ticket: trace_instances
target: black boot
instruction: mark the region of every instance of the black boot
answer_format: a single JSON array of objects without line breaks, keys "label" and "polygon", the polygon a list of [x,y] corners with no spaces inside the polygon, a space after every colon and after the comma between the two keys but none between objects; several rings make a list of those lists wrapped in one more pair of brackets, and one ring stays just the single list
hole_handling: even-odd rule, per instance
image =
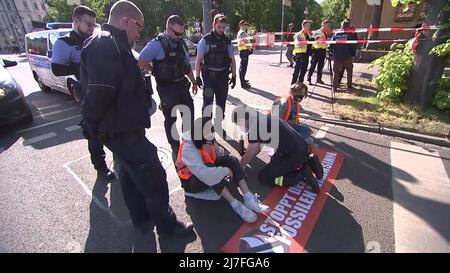
[{"label": "black boot", "polygon": [[320,190],[320,187],[317,180],[312,173],[312,171],[309,165],[305,165],[303,168],[302,172],[305,177],[305,180],[304,180],[307,185],[311,187],[312,192],[316,194],[319,194]]},{"label": "black boot", "polygon": [[308,163],[308,164],[318,180],[321,180],[323,177],[323,168],[319,159],[317,156],[317,155],[312,154],[309,156]]}]

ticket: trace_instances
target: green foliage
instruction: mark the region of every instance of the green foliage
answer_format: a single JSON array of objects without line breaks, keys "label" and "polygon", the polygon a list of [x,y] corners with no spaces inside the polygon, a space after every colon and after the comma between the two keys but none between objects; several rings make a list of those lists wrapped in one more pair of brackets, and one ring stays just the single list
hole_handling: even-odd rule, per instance
[{"label": "green foliage", "polygon": [[72,16],[72,12],[74,7],[67,4],[66,0],[50,0],[47,2],[48,6],[48,12],[49,18],[53,21],[62,21],[67,22],[72,21],[71,16]]},{"label": "green foliage", "polygon": [[338,28],[343,20],[349,16],[350,4],[350,0],[326,0],[321,4],[323,13],[323,17],[328,19],[331,21],[333,28]]},{"label": "green foliage", "polygon": [[441,79],[437,82],[437,86],[433,100],[433,105],[435,105],[441,110],[450,110],[450,76],[448,75],[443,74]]},{"label": "green foliage", "polygon": [[438,57],[442,57],[446,58],[450,57],[450,40],[449,38],[446,42],[436,46],[431,49],[430,54],[434,54],[438,56]]},{"label": "green foliage", "polygon": [[413,66],[413,62],[414,54],[409,46],[404,48],[389,52],[388,54],[377,59],[370,64],[369,68],[371,68],[375,65],[380,65],[380,74],[374,78],[373,81],[377,86],[379,90],[377,97],[378,99],[386,101],[397,101],[401,99],[407,88],[407,80]]}]

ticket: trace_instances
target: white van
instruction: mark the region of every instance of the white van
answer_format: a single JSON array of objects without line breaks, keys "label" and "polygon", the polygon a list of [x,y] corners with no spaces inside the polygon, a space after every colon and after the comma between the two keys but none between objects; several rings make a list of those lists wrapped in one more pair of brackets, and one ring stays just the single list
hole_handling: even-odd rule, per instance
[{"label": "white van", "polygon": [[43,92],[48,92],[52,90],[56,90],[71,95],[75,101],[79,102],[79,94],[74,94],[74,86],[77,82],[75,76],[56,76],[52,73],[51,66],[52,49],[55,42],[58,38],[67,34],[72,30],[68,28],[58,29],[47,30],[29,33],[25,35],[26,50],[27,56],[32,72],[34,78]]}]

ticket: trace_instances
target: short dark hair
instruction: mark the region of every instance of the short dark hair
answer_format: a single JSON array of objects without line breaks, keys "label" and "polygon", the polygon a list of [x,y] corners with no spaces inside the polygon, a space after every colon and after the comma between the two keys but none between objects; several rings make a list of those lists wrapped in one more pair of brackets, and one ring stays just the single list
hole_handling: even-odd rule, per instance
[{"label": "short dark hair", "polygon": [[310,20],[303,20],[302,22],[302,26],[306,25],[307,24],[312,24],[312,21]]},{"label": "short dark hair", "polygon": [[341,24],[341,27],[345,29],[346,28],[350,28],[351,26],[351,20],[348,18],[347,18],[343,20]]},{"label": "short dark hair", "polygon": [[96,13],[93,10],[86,6],[82,5],[79,5],[75,7],[73,11],[72,17],[76,17],[77,18],[81,17],[83,15],[87,15],[95,18],[96,17]]},{"label": "short dark hair", "polygon": [[326,19],[322,21],[322,25],[326,24],[330,24],[331,23],[330,20]]},{"label": "short dark hair", "polygon": [[177,25],[184,26],[184,22],[182,18],[178,15],[171,15],[167,20],[166,25]]},{"label": "short dark hair", "polygon": [[228,22],[227,17],[225,15],[221,14],[216,14],[213,20],[213,25],[216,25],[218,23],[223,23],[227,24]]}]

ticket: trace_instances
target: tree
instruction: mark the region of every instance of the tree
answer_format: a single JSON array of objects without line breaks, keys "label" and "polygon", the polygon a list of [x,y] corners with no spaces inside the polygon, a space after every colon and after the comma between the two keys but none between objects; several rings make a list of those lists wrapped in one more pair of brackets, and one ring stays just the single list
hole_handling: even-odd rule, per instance
[{"label": "tree", "polygon": [[349,16],[350,0],[325,0],[321,5],[324,19],[328,19],[330,20],[333,27],[334,28],[338,28],[343,20]]},{"label": "tree", "polygon": [[[73,10],[77,5],[68,5],[66,0],[48,0],[48,7],[49,5],[48,12],[49,18],[53,21],[60,21],[65,22],[72,21],[72,14]],[[95,11],[97,15],[97,21],[101,23],[107,19],[107,15],[105,13],[105,7],[109,4],[109,0],[81,0],[81,4],[89,7]]]},{"label": "tree", "polygon": [[[430,51],[433,47],[446,42],[450,35],[449,29],[450,19],[449,21],[450,9],[450,5],[447,0],[428,0],[426,9],[427,11],[425,21],[425,25],[440,25],[441,27],[434,33],[431,31],[424,31],[421,35],[417,45],[416,53],[414,59],[413,69],[408,78],[408,86],[404,98],[405,101],[411,104],[417,104],[422,107],[426,107],[430,105],[435,90],[438,82],[441,78],[443,73],[446,60],[444,57],[440,57],[435,54],[430,54]],[[422,0],[391,0],[394,7],[400,2],[402,4],[416,3]]]}]

